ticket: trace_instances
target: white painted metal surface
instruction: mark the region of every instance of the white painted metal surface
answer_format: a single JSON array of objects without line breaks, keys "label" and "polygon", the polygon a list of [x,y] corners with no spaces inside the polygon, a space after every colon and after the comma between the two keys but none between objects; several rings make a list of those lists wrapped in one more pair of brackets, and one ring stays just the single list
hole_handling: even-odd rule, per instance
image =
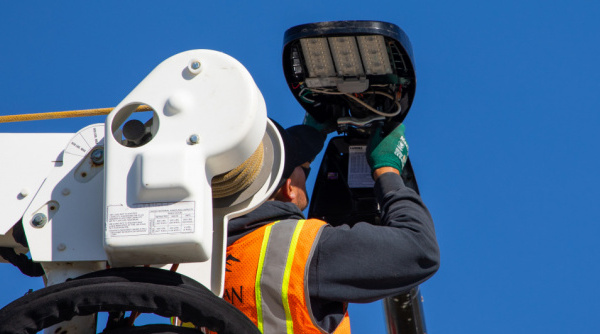
[{"label": "white painted metal surface", "polygon": [[62,163],[62,152],[67,142],[73,135],[72,133],[0,133],[0,155],[4,161],[0,166],[0,203],[2,203],[2,215],[0,215],[0,235],[4,235],[15,224],[19,221],[53,167]]},{"label": "white painted metal surface", "polygon": [[[213,230],[212,198],[210,180],[216,175],[229,171],[243,163],[257,148],[265,133],[267,119],[264,99],[249,73],[238,61],[222,53],[209,50],[193,50],[178,54],[166,60],[155,69],[123,100],[107,118],[106,123],[105,241],[105,249],[112,267],[148,264],[202,262],[211,260],[214,240],[220,243],[226,233],[221,229]],[[149,105],[154,111],[153,118],[146,131],[153,137],[148,141],[125,146],[122,139],[122,125],[139,104]],[[211,270],[206,270],[198,280],[210,288],[213,274]],[[211,262],[222,260],[220,255]]]},{"label": "white painted metal surface", "polygon": [[[92,163],[90,156],[94,149],[103,149],[104,124],[94,124],[84,128],[63,144],[62,165],[53,167],[44,183],[23,216],[23,224],[30,248],[32,259],[39,262],[66,261],[105,261],[106,257],[102,242],[102,226],[103,198],[102,193],[104,177],[103,164],[97,165]],[[33,221],[35,215],[45,216],[47,220],[42,226],[37,226]]]},{"label": "white painted metal surface", "polygon": [[[46,280],[50,286],[89,271],[100,270],[106,266],[161,265],[181,262],[179,271],[203,284],[217,295],[222,296],[225,269],[226,225],[229,220],[246,213],[266,200],[274,192],[283,171],[283,142],[273,123],[267,119],[264,99],[249,73],[238,61],[223,53],[207,50],[193,50],[176,55],[163,62],[126,97],[107,118],[106,123],[91,125],[74,134],[0,134],[0,153],[12,163],[0,165],[0,196],[4,209],[0,222],[0,245],[15,245],[10,235],[5,235],[23,216],[23,224],[33,260],[42,264],[46,272]],[[210,180],[213,176],[232,170],[251,156],[262,141],[265,159],[258,177],[250,187],[236,195],[220,199],[212,199]],[[153,138],[123,144],[123,124],[140,104],[149,105],[154,110],[151,122],[146,123],[145,131]]]}]

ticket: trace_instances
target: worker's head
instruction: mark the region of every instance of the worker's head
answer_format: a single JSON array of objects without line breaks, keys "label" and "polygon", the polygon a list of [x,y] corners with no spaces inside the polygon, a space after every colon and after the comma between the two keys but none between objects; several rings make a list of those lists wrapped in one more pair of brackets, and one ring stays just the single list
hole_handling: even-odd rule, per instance
[{"label": "worker's head", "polygon": [[306,189],[306,182],[311,163],[322,149],[324,144],[325,136],[317,130],[312,127],[305,125],[299,125],[293,126],[287,129],[284,129],[274,121],[282,137],[284,144],[285,156],[284,171],[278,189],[271,199],[287,202],[291,202],[295,204],[303,211],[308,205],[308,197]]}]

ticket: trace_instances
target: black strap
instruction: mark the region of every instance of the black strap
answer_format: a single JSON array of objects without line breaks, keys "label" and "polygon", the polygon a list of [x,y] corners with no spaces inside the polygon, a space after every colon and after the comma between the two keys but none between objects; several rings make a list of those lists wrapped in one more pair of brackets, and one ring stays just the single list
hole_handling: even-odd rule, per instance
[{"label": "black strap", "polygon": [[24,254],[17,254],[13,248],[4,247],[0,247],[0,256],[10,263],[17,267],[23,274],[32,277],[39,277],[44,275],[44,271],[42,266],[38,263],[34,262],[30,259]]}]

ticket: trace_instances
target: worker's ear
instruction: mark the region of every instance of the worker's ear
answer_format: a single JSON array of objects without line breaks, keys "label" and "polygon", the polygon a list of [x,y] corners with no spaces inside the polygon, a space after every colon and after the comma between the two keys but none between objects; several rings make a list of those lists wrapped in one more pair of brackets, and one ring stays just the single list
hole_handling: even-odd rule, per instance
[{"label": "worker's ear", "polygon": [[291,202],[296,198],[296,194],[293,187],[292,186],[292,182],[291,178],[286,178],[285,182],[281,188],[280,187],[282,199],[280,200],[287,202]]},{"label": "worker's ear", "polygon": [[285,181],[275,193],[276,194],[272,195],[271,199],[284,202],[291,202],[296,196],[293,190],[291,178],[287,178]]}]

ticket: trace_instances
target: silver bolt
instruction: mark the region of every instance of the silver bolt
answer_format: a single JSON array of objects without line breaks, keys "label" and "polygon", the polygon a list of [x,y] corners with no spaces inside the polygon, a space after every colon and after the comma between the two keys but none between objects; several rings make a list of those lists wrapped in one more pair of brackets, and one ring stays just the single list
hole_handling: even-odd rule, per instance
[{"label": "silver bolt", "polygon": [[187,67],[188,67],[188,71],[193,75],[195,75],[199,74],[202,70],[202,66],[201,62],[197,59],[191,59],[188,64]]},{"label": "silver bolt", "polygon": [[99,147],[92,151],[90,157],[93,163],[97,165],[100,165],[104,163],[104,152],[103,148]]},{"label": "silver bolt", "polygon": [[189,140],[192,145],[193,144],[198,144],[200,139],[199,140],[199,136],[196,134],[194,134],[189,137]]},{"label": "silver bolt", "polygon": [[45,214],[41,213],[38,213],[34,215],[31,221],[31,223],[34,227],[39,228],[43,227],[47,222],[48,220]]},{"label": "silver bolt", "polygon": [[62,251],[66,250],[66,245],[63,243],[59,243],[61,244],[57,245],[57,249],[58,251]]}]

